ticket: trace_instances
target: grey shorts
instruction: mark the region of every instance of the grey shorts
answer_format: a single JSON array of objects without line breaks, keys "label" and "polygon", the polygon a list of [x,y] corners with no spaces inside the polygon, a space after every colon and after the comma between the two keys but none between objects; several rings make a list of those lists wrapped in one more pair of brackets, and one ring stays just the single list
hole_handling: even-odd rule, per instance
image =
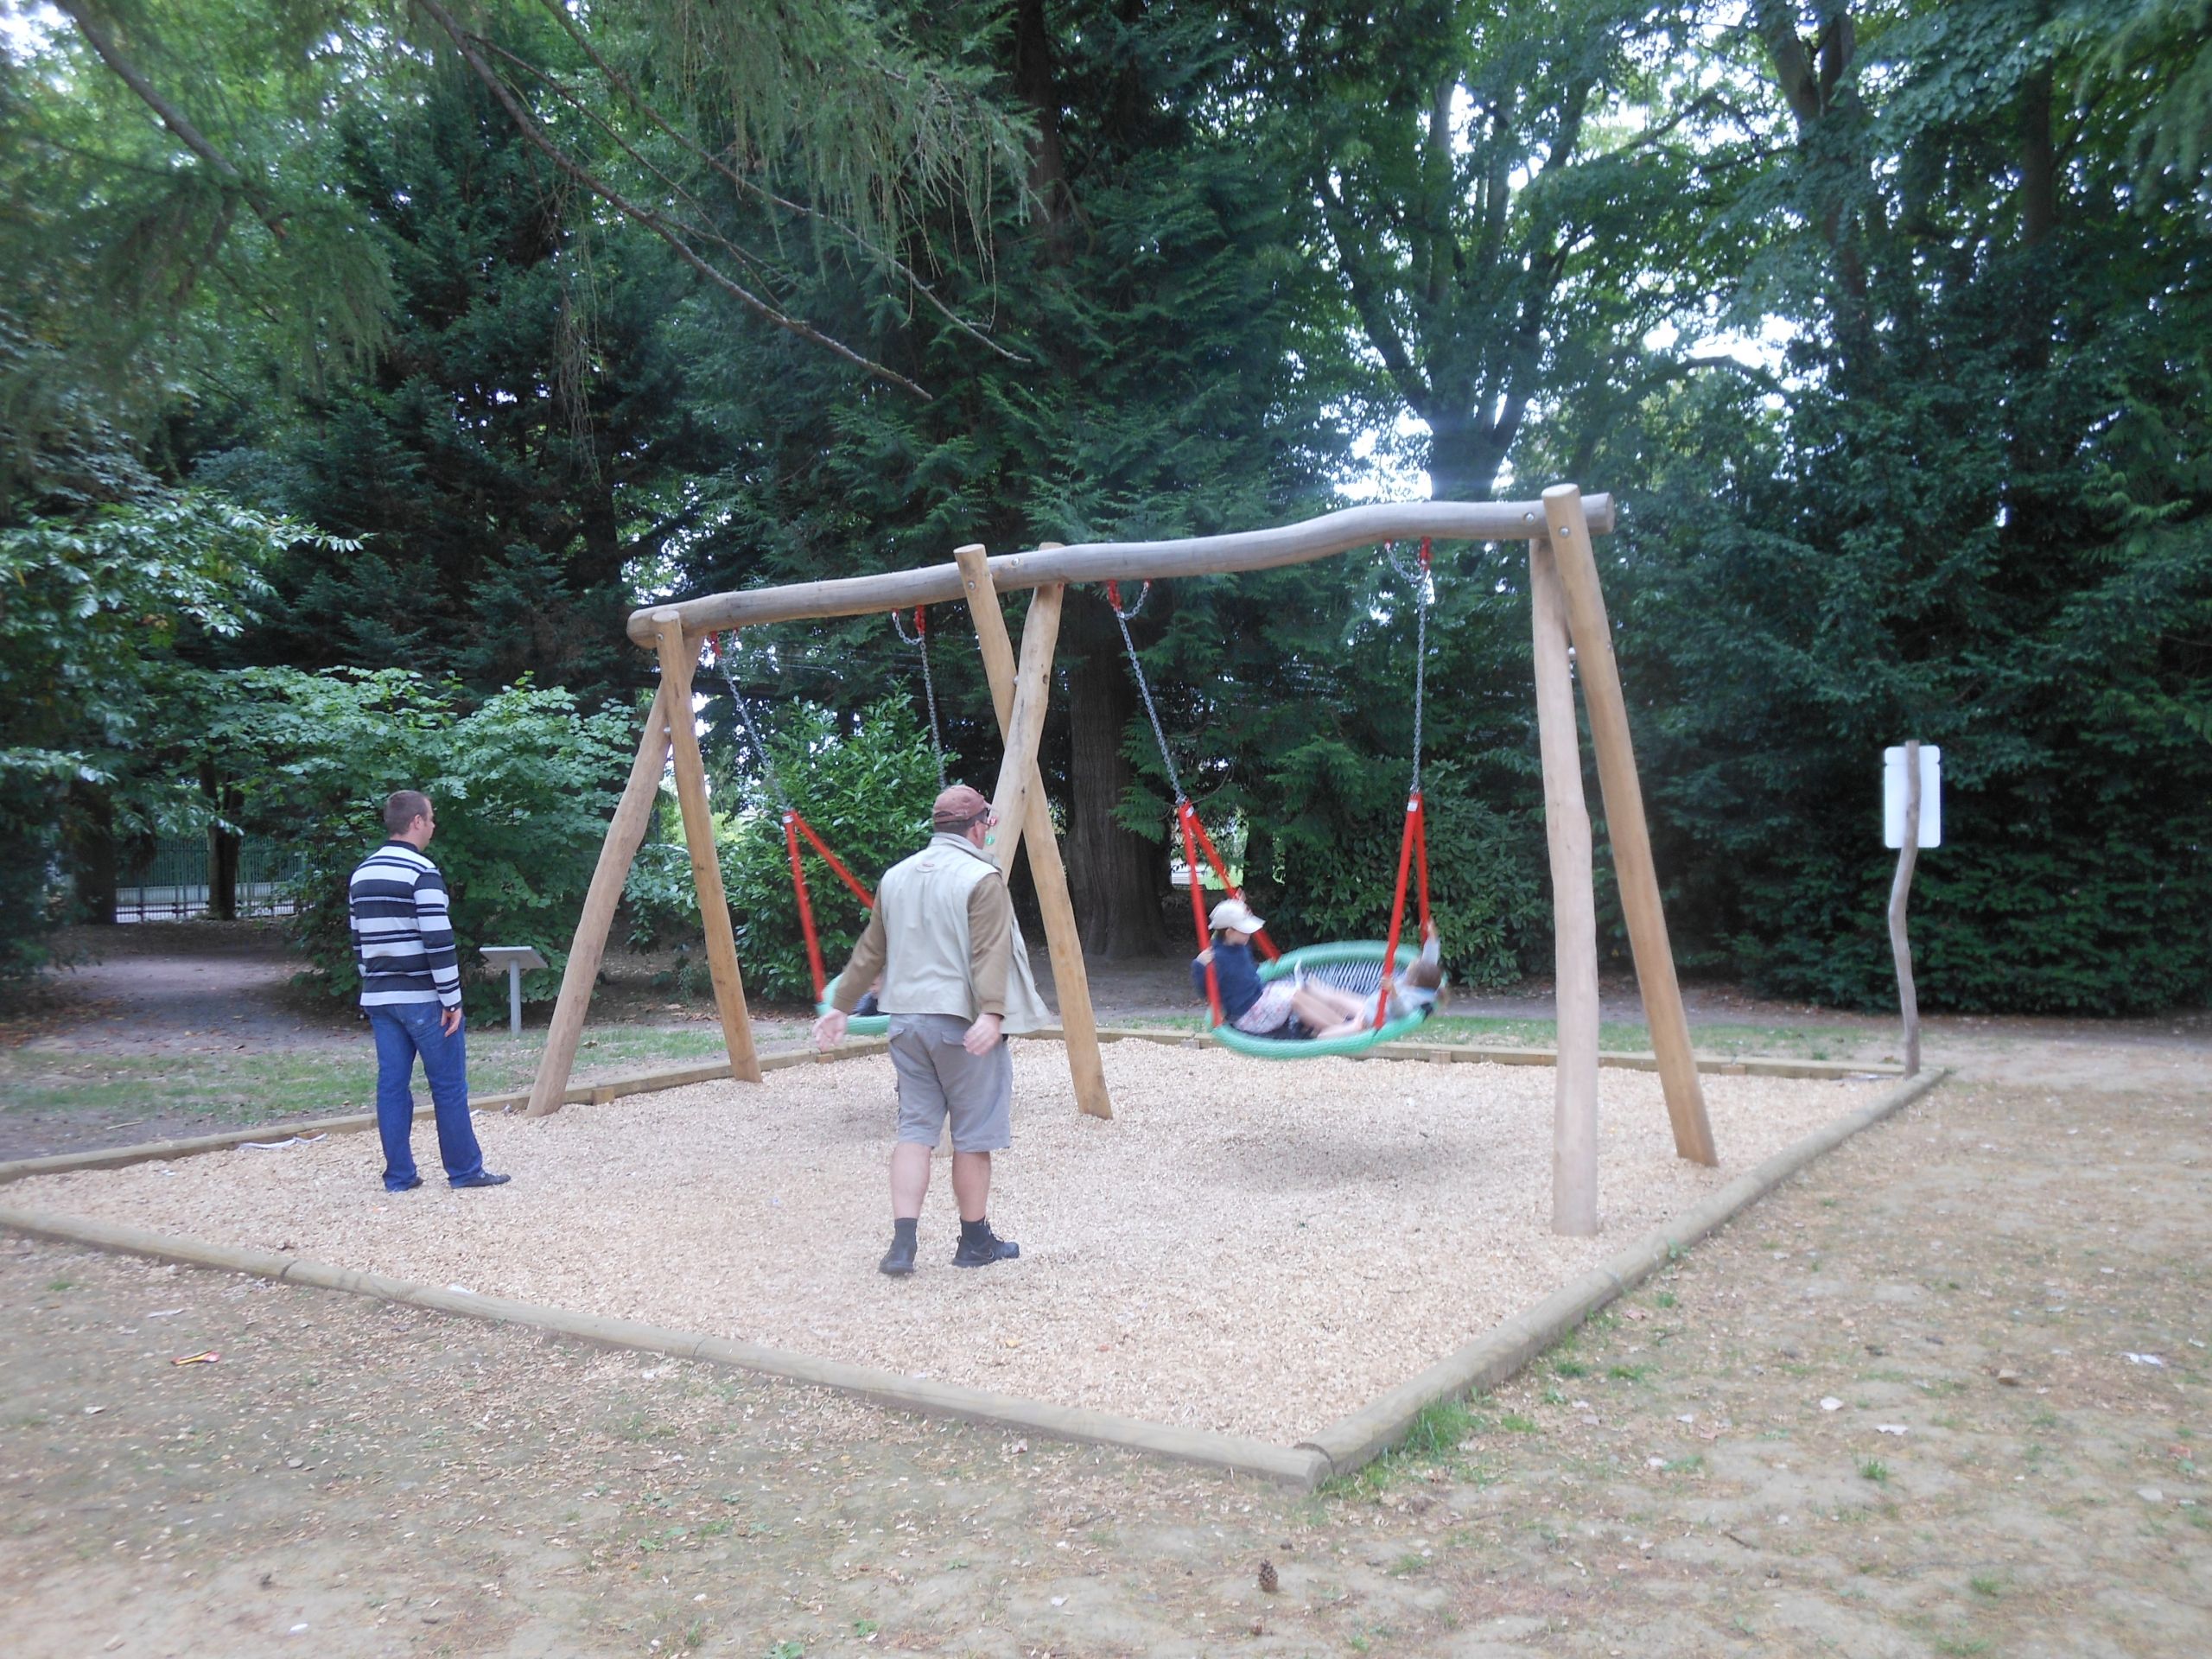
[{"label": "grey shorts", "polygon": [[898,1084],[897,1141],[937,1146],[949,1115],[954,1150],[971,1153],[996,1151],[1011,1146],[1012,1065],[1009,1046],[1002,1039],[990,1053],[980,1058],[969,1054],[961,1044],[970,1022],[956,1016],[928,1013],[889,1015],[888,1043]]}]

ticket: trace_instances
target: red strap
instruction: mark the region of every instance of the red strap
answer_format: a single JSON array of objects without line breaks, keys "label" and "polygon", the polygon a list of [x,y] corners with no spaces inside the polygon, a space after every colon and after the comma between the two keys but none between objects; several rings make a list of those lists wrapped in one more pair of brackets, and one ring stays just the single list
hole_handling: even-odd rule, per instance
[{"label": "red strap", "polygon": [[843,883],[864,906],[872,910],[874,905],[874,895],[861,883],[824,842],[808,821],[794,809],[787,813],[787,823],[795,822],[798,828]]},{"label": "red strap", "polygon": [[926,635],[926,606],[916,606],[914,613],[914,625],[918,637]]},{"label": "red strap", "polygon": [[[1388,1010],[1397,950],[1401,937],[1411,857],[1417,842],[1426,849],[1422,795],[1416,790],[1408,796],[1397,867],[1393,908],[1378,995],[1376,1024],[1379,1027],[1388,1023]],[[1426,911],[1426,861],[1424,849],[1422,862],[1424,914]]]},{"label": "red strap", "polygon": [[1216,965],[1209,955],[1211,946],[1202,888],[1197,872],[1197,855],[1192,830],[1196,817],[1186,801],[1178,804],[1178,815],[1191,893],[1193,918],[1199,954],[1207,957],[1205,980],[1212,1026],[1218,1027],[1224,1022]]},{"label": "red strap", "polygon": [[1421,541],[1419,552],[1419,562],[1421,569],[1425,574],[1431,569],[1432,561],[1432,538],[1425,536]]},{"label": "red strap", "polygon": [[794,889],[814,987],[816,1003],[819,1004],[826,988],[826,978],[809,893],[804,878],[798,838],[798,817],[795,811],[785,811],[783,821]]},{"label": "red strap", "polygon": [[[1186,799],[1178,804],[1179,817],[1185,818],[1188,830],[1195,833],[1198,843],[1226,893],[1242,901],[1244,897],[1243,889],[1233,883],[1195,809]],[[1269,961],[1279,959],[1280,952],[1263,931],[1253,936]],[[1195,882],[1196,874],[1193,865],[1191,870]]]}]

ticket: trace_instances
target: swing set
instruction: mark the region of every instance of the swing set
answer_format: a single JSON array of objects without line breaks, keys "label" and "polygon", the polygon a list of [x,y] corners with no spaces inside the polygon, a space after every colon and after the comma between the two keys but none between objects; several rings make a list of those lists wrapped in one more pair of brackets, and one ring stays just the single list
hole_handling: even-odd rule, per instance
[{"label": "swing set", "polygon": [[[1001,735],[1003,753],[992,804],[1001,826],[993,852],[1002,874],[1026,849],[1046,932],[1077,1109],[1102,1119],[1113,1116],[1065,868],[1036,765],[1066,585],[1106,584],[1172,783],[1198,929],[1206,932],[1198,861],[1204,857],[1228,891],[1236,892],[1213,841],[1181,787],[1128,626],[1120,583],[1284,567],[1384,543],[1418,543],[1417,615],[1415,757],[1386,942],[1319,944],[1271,958],[1263,974],[1324,973],[1389,1007],[1384,964],[1402,972],[1411,955],[1399,942],[1411,879],[1421,922],[1428,920],[1428,876],[1419,755],[1432,542],[1519,541],[1528,543],[1537,709],[1554,892],[1559,1026],[1554,1142],[1554,1230],[1578,1236],[1595,1233],[1598,1030],[1596,930],[1590,819],[1584,797],[1574,683],[1582,686],[1624,919],[1678,1155],[1704,1165],[1718,1162],[1669,944],[1621,688],[1591,537],[1612,529],[1613,501],[1563,483],[1531,502],[1426,502],[1355,507],[1289,526],[1165,542],[1056,544],[991,558],[979,544],[958,548],[951,565],[709,595],[632,613],[626,632],[658,657],[661,682],[583,906],[527,1110],[534,1116],[557,1111],[566,1090],[616,906],[671,760],[704,928],[709,968],[733,1077],[755,1083],[761,1077],[713,833],[691,699],[701,643],[728,631],[798,619],[912,613],[923,659],[935,739],[935,696],[928,675],[926,607],[963,599],[973,622]],[[817,987],[825,987],[801,847],[811,847],[865,906],[874,901],[784,792],[770,766]],[[1244,1052],[1357,1052],[1406,1033],[1419,1019],[1385,1022],[1332,1043],[1249,1038],[1221,1022],[1217,985],[1209,985],[1216,1039]],[[1032,593],[1017,658],[1001,596]],[[756,749],[767,755],[749,709],[738,700]]]}]

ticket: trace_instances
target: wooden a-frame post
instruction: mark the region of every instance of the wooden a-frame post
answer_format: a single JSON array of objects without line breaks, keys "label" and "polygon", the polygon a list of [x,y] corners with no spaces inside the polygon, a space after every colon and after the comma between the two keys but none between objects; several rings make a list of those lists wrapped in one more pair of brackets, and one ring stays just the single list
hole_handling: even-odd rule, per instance
[{"label": "wooden a-frame post", "polygon": [[1704,1166],[1719,1162],[1692,1049],[1662,906],[1618,670],[1580,492],[1573,485],[1560,485],[1542,492],[1548,538],[1560,581],[1595,753],[1622,908],[1678,1155]]},{"label": "wooden a-frame post", "polygon": [[660,627],[658,645],[678,800],[702,919],[711,979],[734,1076],[748,1082],[761,1080],[735,948],[733,925],[722,879],[691,702],[691,677],[696,658],[675,610],[655,612]]},{"label": "wooden a-frame post", "polygon": [[1569,648],[1568,613],[1550,542],[1540,536],[1529,543],[1534,671],[1544,796],[1544,816],[1554,894],[1556,1031],[1552,1225],[1555,1233],[1591,1237],[1599,1231],[1597,1170],[1599,1014],[1592,829],[1585,794]]},{"label": "wooden a-frame post", "polygon": [[665,684],[656,694],[646,712],[642,736],[626,787],[607,833],[571,944],[556,1007],[526,1109],[529,1116],[541,1116],[559,1110],[567,1086],[613,916],[626,884],[627,873],[650,823],[669,751]]},{"label": "wooden a-frame post", "polygon": [[[1098,1045],[1095,1014],[1060,849],[1035,766],[1035,744],[1050,690],[1052,660],[1065,587],[1058,584],[1037,589],[1024,629],[1019,669],[982,546],[971,543],[956,551],[1001,733],[1004,759],[994,804],[1001,820],[998,855],[1001,874],[1010,874],[1016,845],[1026,845],[1045,928],[1072,1084],[1080,1111],[1103,1119],[1113,1116]],[[1008,770],[1014,770],[1022,789],[1023,810],[1019,819],[1011,811]],[[1025,696],[1036,710],[1035,729],[1024,729]]]}]

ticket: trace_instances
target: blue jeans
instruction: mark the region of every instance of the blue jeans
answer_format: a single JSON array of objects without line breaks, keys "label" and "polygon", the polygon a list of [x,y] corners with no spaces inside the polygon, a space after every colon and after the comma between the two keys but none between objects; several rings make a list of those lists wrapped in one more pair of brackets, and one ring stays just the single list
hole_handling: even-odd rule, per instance
[{"label": "blue jeans", "polygon": [[465,1067],[465,1031],[447,1034],[440,1028],[443,1010],[438,1002],[420,1002],[374,1007],[367,1010],[378,1054],[377,1113],[385,1164],[384,1180],[388,1191],[402,1191],[418,1179],[410,1139],[415,1104],[410,1087],[415,1059],[419,1053],[433,1102],[441,1157],[449,1181],[471,1179],[483,1173],[482,1154],[471,1122]]}]

